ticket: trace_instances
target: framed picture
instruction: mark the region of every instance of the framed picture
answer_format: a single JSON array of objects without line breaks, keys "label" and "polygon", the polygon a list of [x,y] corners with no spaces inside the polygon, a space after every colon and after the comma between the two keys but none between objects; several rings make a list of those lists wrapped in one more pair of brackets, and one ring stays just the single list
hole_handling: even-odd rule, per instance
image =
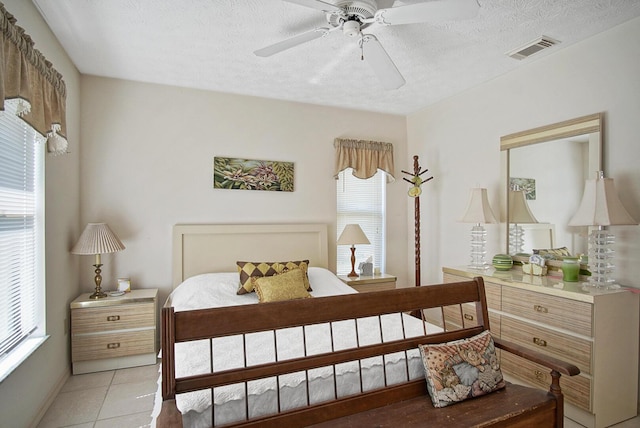
[{"label": "framed picture", "polygon": [[525,190],[525,196],[527,200],[536,200],[536,188],[535,179],[529,178],[510,177],[510,190]]},{"label": "framed picture", "polygon": [[117,291],[125,292],[129,292],[131,291],[130,284],[130,279],[128,278],[118,278],[117,280],[118,286]]},{"label": "framed picture", "polygon": [[292,192],[294,189],[294,164],[290,162],[245,159],[222,157],[214,157],[214,176],[213,185],[214,189],[230,189],[253,190],[279,191]]}]

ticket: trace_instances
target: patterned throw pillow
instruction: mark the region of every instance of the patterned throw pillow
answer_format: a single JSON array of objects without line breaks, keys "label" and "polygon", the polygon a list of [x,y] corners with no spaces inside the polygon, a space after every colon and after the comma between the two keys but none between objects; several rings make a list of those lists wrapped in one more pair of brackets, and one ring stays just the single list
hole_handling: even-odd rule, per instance
[{"label": "patterned throw pillow", "polygon": [[285,272],[296,268],[302,270],[304,283],[307,291],[312,291],[309,281],[307,272],[308,270],[309,260],[304,260],[300,261],[272,262],[253,262],[237,261],[236,263],[240,278],[240,286],[237,292],[239,295],[248,293],[253,291],[253,287],[252,278],[266,277]]},{"label": "patterned throw pillow", "polygon": [[489,331],[485,331],[473,337],[441,344],[429,345],[419,345],[425,370],[428,391],[435,407],[444,407],[466,399],[487,394],[505,386],[498,359],[495,352],[495,346]]},{"label": "patterned throw pillow", "polygon": [[278,274],[272,276],[256,278],[254,282],[256,292],[260,303],[289,300],[312,297],[307,291],[304,282],[304,274],[301,269],[293,269],[284,273]]}]

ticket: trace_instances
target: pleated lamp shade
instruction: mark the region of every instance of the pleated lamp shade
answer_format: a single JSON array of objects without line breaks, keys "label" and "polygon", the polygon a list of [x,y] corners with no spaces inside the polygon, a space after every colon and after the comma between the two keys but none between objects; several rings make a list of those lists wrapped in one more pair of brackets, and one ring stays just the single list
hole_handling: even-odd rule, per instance
[{"label": "pleated lamp shade", "polygon": [[106,223],[88,223],[76,244],[71,251],[72,254],[85,255],[91,255],[112,253],[120,251],[126,248],[119,239]]},{"label": "pleated lamp shade", "polygon": [[460,221],[465,223],[488,224],[498,223],[491,208],[488,199],[487,188],[473,188],[471,191],[469,202],[464,215]]},{"label": "pleated lamp shade", "polygon": [[636,225],[638,224],[625,209],[618,197],[612,178],[604,178],[602,172],[598,172],[597,179],[586,179],[584,191],[580,206],[568,224],[571,226],[599,226],[622,225]]}]

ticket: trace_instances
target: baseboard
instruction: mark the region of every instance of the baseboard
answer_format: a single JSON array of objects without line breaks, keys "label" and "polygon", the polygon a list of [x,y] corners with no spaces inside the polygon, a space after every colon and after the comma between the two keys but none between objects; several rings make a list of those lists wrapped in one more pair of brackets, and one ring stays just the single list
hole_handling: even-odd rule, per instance
[{"label": "baseboard", "polygon": [[71,371],[68,367],[63,373],[54,386],[48,395],[47,398],[40,408],[38,412],[32,421],[29,425],[29,428],[37,428],[42,419],[53,402],[71,375]]}]

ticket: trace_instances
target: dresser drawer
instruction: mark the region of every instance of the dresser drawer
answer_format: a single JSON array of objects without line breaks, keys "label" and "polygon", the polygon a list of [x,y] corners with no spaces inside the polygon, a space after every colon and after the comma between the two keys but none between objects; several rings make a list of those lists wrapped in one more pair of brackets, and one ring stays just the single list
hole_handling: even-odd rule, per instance
[{"label": "dresser drawer", "polygon": [[[503,351],[501,354],[501,368],[504,374],[510,375],[525,382],[536,386],[544,390],[548,390],[551,380],[550,369],[544,366],[535,363],[507,352]],[[590,401],[591,387],[591,383],[589,378],[580,375],[572,376],[567,376],[563,375],[560,379],[560,385],[566,401],[588,411],[591,411]]]},{"label": "dresser drawer", "polygon": [[79,309],[73,309],[71,312],[73,335],[98,332],[155,326],[155,303],[141,303],[139,304],[130,304],[111,307],[106,307]]},{"label": "dresser drawer", "polygon": [[590,337],[592,336],[592,304],[528,291],[504,286],[502,293],[502,311],[508,313],[552,326],[561,328]]},{"label": "dresser drawer", "polygon": [[146,330],[127,332],[101,334],[83,335],[74,337],[72,344],[72,362],[111,358],[155,352],[155,329]]},{"label": "dresser drawer", "polygon": [[591,364],[592,346],[592,342],[572,336],[504,316],[502,319],[503,332],[501,337],[504,339],[526,347],[574,364],[580,369],[581,373],[589,374],[592,373]]},{"label": "dresser drawer", "polygon": [[[459,329],[463,326],[468,328],[478,325],[478,319],[475,304],[469,303],[461,305],[454,305],[443,307],[443,312],[445,323],[445,327],[447,331]],[[500,315],[490,312],[489,313],[490,330],[496,337],[500,337]]]},{"label": "dresser drawer", "polygon": [[[489,309],[497,310],[501,310],[501,300],[502,288],[500,285],[485,281],[484,283],[487,305]],[[463,281],[467,281],[471,278],[444,273],[443,276],[443,283],[450,283]]]}]

